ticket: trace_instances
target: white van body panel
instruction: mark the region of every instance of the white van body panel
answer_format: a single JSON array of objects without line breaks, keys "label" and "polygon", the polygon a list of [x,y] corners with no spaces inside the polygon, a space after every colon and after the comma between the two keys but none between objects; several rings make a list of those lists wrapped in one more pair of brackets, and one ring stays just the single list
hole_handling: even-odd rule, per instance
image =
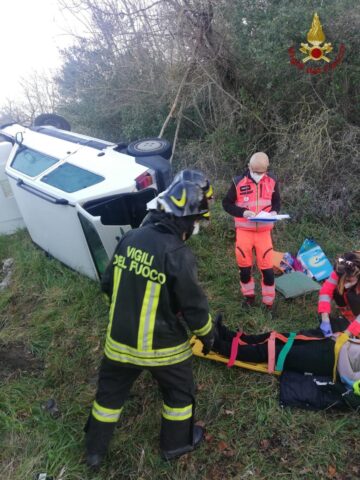
[{"label": "white van body panel", "polygon": [[32,240],[50,255],[54,257],[70,267],[91,278],[97,279],[97,273],[93,263],[81,225],[78,218],[76,208],[68,205],[60,205],[49,202],[32,194],[21,188],[13,178],[8,179],[15,194],[25,222]]},{"label": "white van body panel", "polygon": [[17,204],[5,171],[5,166],[13,147],[12,143],[4,141],[6,142],[0,142],[0,220],[0,234],[13,234],[17,229],[25,228],[25,224]]}]

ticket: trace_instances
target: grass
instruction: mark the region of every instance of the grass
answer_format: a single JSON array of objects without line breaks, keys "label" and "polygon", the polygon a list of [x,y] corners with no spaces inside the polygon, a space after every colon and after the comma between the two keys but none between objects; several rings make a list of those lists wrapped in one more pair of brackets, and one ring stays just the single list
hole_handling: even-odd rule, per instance
[{"label": "grass", "polygon": [[[99,480],[150,479],[176,480],[265,479],[314,479],[323,478],[346,479],[358,478],[360,473],[360,437],[357,415],[353,413],[313,412],[281,409],[278,405],[278,380],[272,376],[233,369],[209,361],[194,359],[194,369],[198,387],[196,417],[205,424],[207,431],[206,442],[192,454],[172,463],[160,461],[158,449],[161,403],[161,396],[149,375],[145,374],[135,384],[132,395],[125,407],[112,443],[108,461],[98,474],[90,474],[83,462],[83,429],[96,388],[97,369],[100,362],[107,323],[107,308],[96,283],[68,269],[55,260],[48,258],[31,241],[26,231],[0,238],[0,261],[11,256],[15,261],[11,287],[0,294],[0,353],[15,352],[16,356],[0,366],[0,480],[32,480],[38,472],[46,472],[58,480],[95,479]],[[288,302],[278,297],[276,318],[269,320],[258,307],[250,313],[242,312],[230,219],[217,205],[213,214],[213,222],[190,242],[198,258],[200,279],[208,295],[212,313],[223,311],[226,323],[235,328],[240,326],[250,333],[276,328],[285,331],[309,327],[316,325],[316,294]],[[289,223],[278,224],[274,236],[275,249],[295,253],[307,235],[318,240],[330,258],[350,248],[359,247],[355,233],[342,233],[330,226],[303,220],[301,224]],[[59,411],[54,417],[44,406],[49,399],[55,399]]]}]

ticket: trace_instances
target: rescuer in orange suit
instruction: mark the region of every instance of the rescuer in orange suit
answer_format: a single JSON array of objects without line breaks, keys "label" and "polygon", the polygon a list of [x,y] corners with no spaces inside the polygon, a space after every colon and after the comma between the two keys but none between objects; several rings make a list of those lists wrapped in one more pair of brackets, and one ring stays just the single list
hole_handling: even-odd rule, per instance
[{"label": "rescuer in orange suit", "polygon": [[273,222],[260,223],[249,220],[262,210],[276,215],[280,208],[280,196],[277,182],[273,175],[268,172],[269,162],[268,156],[262,152],[256,152],[250,159],[247,170],[240,176],[235,177],[222,203],[225,211],[234,217],[236,233],[236,243],[235,248],[236,258],[240,273],[240,290],[244,297],[244,308],[252,307],[255,303],[255,283],[252,275],[253,251],[255,249],[257,265],[261,273],[262,302],[269,311],[271,311],[275,296],[275,288],[273,266],[273,248],[271,234]]}]

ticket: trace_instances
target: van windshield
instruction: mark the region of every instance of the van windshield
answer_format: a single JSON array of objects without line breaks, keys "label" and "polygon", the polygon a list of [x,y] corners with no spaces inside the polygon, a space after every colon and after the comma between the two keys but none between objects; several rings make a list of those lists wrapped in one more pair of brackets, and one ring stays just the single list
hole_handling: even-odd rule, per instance
[{"label": "van windshield", "polygon": [[41,179],[42,182],[53,186],[63,191],[70,193],[92,186],[103,181],[104,177],[98,175],[69,163],[64,163]]},{"label": "van windshield", "polygon": [[31,177],[35,177],[46,170],[59,161],[59,159],[54,158],[39,152],[24,147],[19,149],[11,165],[14,169],[19,171]]}]

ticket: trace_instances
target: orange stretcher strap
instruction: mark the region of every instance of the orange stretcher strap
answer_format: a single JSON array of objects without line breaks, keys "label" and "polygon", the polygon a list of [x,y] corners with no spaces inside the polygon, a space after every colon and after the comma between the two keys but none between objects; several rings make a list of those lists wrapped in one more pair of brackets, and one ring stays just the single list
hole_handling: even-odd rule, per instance
[{"label": "orange stretcher strap", "polygon": [[275,347],[276,333],[274,330],[273,333],[272,331],[268,340],[268,372],[270,373],[274,373],[275,369],[275,362],[276,358],[274,357],[276,356]]},{"label": "orange stretcher strap", "polygon": [[245,343],[240,340],[242,333],[241,331],[238,331],[232,341],[231,351],[229,360],[227,364],[227,368],[228,366],[229,368],[233,366],[235,361],[237,357],[238,348],[240,343],[240,341],[243,345]]},{"label": "orange stretcher strap", "polygon": [[[272,331],[268,340],[268,369],[269,373],[274,373],[275,369],[276,351],[275,347],[275,343],[276,339],[277,339],[286,344],[288,342],[289,338],[282,334],[275,331]],[[325,337],[311,337],[301,334],[297,334],[294,336],[292,336],[292,340],[291,347],[295,340],[315,341],[316,340],[325,340]]]}]

